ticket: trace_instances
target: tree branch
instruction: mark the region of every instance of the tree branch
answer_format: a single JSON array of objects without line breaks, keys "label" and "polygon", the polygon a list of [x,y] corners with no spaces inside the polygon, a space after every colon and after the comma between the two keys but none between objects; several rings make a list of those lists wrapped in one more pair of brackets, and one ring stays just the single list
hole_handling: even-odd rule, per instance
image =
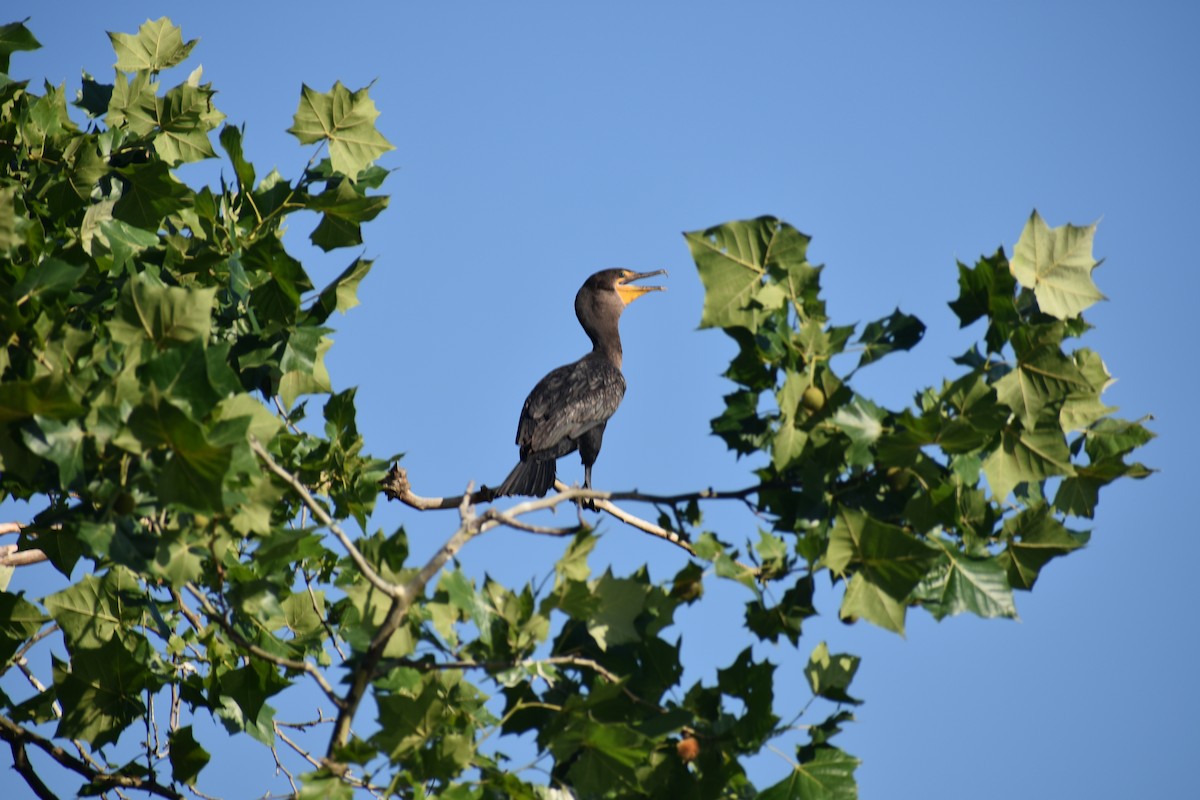
[{"label": "tree branch", "polygon": [[372,679],[388,643],[403,622],[414,599],[423,593],[428,582],[468,541],[484,529],[500,523],[493,521],[489,523],[475,514],[470,500],[473,495],[469,487],[458,503],[463,524],[430,559],[413,578],[392,595],[392,602],[384,620],[350,678],[350,687],[344,697],[327,753],[327,760],[333,765],[337,764],[335,752],[347,743],[353,718]]},{"label": "tree branch", "polygon": [[[100,789],[133,789],[173,800],[183,800],[183,795],[168,786],[163,785],[152,779],[148,780],[132,775],[114,774],[95,769],[43,737],[21,726],[4,716],[0,715],[0,739],[7,741],[13,749],[14,759],[22,758],[29,764],[24,745],[31,744],[39,748],[61,765],[81,776]],[[39,797],[55,797],[36,775],[30,765],[27,773],[17,766],[17,770]],[[29,783],[30,775],[37,783]],[[43,795],[38,785],[47,793]]]}]

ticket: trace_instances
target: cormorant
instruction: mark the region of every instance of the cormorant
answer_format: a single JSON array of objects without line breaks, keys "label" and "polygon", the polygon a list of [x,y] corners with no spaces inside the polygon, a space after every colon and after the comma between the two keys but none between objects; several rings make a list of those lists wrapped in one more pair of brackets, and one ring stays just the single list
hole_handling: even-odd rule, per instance
[{"label": "cormorant", "polygon": [[638,273],[623,269],[607,269],[591,275],[577,293],[575,300],[576,317],[593,344],[592,351],[576,362],[556,368],[539,381],[525,401],[518,425],[516,441],[520,449],[520,461],[495,492],[494,496],[519,495],[544,496],[555,482],[557,459],[578,449],[584,468],[584,488],[591,488],[591,469],[600,451],[607,422],[616,410],[627,387],[621,371],[623,353],[617,324],[626,305],[649,291],[662,291],[665,287],[632,285],[632,281],[660,274],[666,275],[666,270]]}]

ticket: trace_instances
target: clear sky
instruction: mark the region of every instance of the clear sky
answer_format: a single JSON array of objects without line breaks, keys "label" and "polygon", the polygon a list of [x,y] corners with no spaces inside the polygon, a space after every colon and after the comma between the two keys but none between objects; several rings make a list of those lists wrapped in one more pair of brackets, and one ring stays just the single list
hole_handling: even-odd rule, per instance
[{"label": "clear sky", "polygon": [[[719,377],[733,351],[723,334],[697,330],[703,292],[680,232],[769,212],[811,234],[831,317],[839,324],[876,319],[900,306],[930,327],[921,346],[856,376],[855,388],[894,408],[949,373],[978,330],[960,331],[946,303],[956,296],[956,264],[1013,244],[1034,206],[1051,225],[1099,223],[1095,280],[1110,300],[1086,313],[1097,329],[1085,338],[1119,380],[1105,397],[1129,419],[1152,413],[1159,438],[1138,455],[1161,473],[1103,493],[1090,547],[1048,567],[1034,593],[1017,596],[1021,622],[954,618],[939,624],[914,610],[906,640],[866,625],[841,626],[829,591],[799,646],[763,649],[779,665],[777,698],[785,718],[807,698],[801,669],[818,641],[864,657],[852,694],[866,700],[839,744],[865,761],[858,774],[865,798],[1194,797],[1200,706],[1194,576],[1200,553],[1194,474],[1184,457],[1196,448],[1194,355],[1186,341],[1200,286],[1189,240],[1200,211],[1200,5],[1184,2],[1014,2],[272,3],[15,0],[0,22],[27,17],[44,50],[13,55],[12,74],[78,88],[80,68],[110,82],[114,59],[105,30],[133,32],[145,19],[168,15],[199,43],[185,69],[201,64],[229,121],[246,125],[246,151],[262,175],[272,164],[294,177],[311,154],[287,134],[303,82],[325,92],[338,79],[354,90],[371,82],[381,130],[398,149],[384,158],[392,206],[366,229],[366,254],[378,260],[327,359],[336,387],[358,386],[359,426],[371,453],[403,453],[418,494],[448,494],[502,479],[516,459],[513,435],[522,400],[541,374],[587,351],[570,303],[582,279],[599,268],[670,269],[669,292],[639,301],[622,320],[628,393],[607,434],[594,477],[597,488],[668,492],[749,485],[753,462],[737,461],[708,430],[730,385]],[[714,584],[703,602],[678,615],[691,684],[740,651],[743,589]],[[546,575],[564,544],[500,530],[470,544],[460,557],[467,571],[519,583]],[[678,571],[686,554],[609,520],[592,566],[625,572],[644,562],[658,578]],[[235,797],[273,772],[269,753],[247,740],[202,743],[238,765],[207,788]],[[371,526],[408,529],[416,559],[431,553],[452,530],[454,519],[380,507]],[[292,230],[288,242],[320,285],[352,258],[311,256],[303,230]],[[725,540],[754,537],[756,521],[730,507],[705,519]],[[50,566],[20,570],[12,586],[41,594]],[[788,769],[769,753],[751,764],[761,786]],[[0,752],[0,796],[21,785]],[[564,480],[582,480],[573,456],[559,466]],[[212,167],[181,172],[189,180],[211,180]],[[280,718],[303,718],[305,709],[280,707]]]}]

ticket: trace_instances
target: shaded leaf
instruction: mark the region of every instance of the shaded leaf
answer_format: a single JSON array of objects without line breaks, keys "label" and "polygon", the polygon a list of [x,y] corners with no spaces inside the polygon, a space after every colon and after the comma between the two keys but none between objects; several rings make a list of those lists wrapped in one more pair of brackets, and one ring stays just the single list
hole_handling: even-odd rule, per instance
[{"label": "shaded leaf", "polygon": [[856,369],[874,362],[892,352],[909,350],[922,340],[926,327],[917,317],[903,313],[897,308],[892,314],[885,318],[867,324],[858,340],[863,347],[863,352]]},{"label": "shaded leaf", "polygon": [[0,73],[8,73],[11,54],[18,51],[30,51],[38,49],[42,46],[33,35],[25,26],[23,21],[5,24],[0,27]]},{"label": "shaded leaf", "polygon": [[211,756],[194,738],[192,726],[187,725],[170,732],[169,739],[170,748],[169,752],[173,779],[177,782],[193,786],[199,773],[210,760]]},{"label": "shaded leaf", "polygon": [[860,705],[862,701],[852,697],[846,691],[853,679],[861,660],[858,656],[847,654],[830,654],[826,642],[821,642],[813,651],[804,671],[813,694],[836,702]]}]

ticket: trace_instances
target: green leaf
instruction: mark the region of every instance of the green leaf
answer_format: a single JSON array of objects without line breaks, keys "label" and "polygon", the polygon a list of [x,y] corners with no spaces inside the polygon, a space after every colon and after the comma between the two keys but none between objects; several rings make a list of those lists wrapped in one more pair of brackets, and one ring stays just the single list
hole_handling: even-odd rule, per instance
[{"label": "green leaf", "polygon": [[1043,567],[1052,559],[1083,547],[1088,541],[1088,534],[1070,531],[1049,513],[1049,507],[1043,506],[1024,510],[1004,522],[1003,531],[1008,543],[1006,548],[998,557],[999,564],[1006,570],[1009,583],[1014,588],[1028,590],[1032,589]]},{"label": "green leaf", "polygon": [[109,108],[114,87],[110,84],[102,84],[97,82],[92,75],[84,70],[81,80],[81,88],[77,99],[74,104],[85,111],[91,118],[101,118]]},{"label": "green leaf", "polygon": [[322,323],[335,311],[345,313],[359,303],[357,295],[359,285],[373,266],[374,261],[356,258],[338,277],[322,290],[318,297],[307,310],[308,320],[317,323]]},{"label": "green leaf", "polygon": [[162,17],[155,21],[148,20],[139,27],[138,34],[108,33],[117,57],[116,69],[128,72],[146,71],[158,72],[181,63],[188,55],[198,40],[183,41],[180,27],[173,25],[167,17]]},{"label": "green leaf", "polygon": [[216,157],[207,134],[216,127],[225,116],[212,105],[213,91],[211,87],[194,85],[190,82],[172,88],[156,105],[158,133],[154,136],[154,146],[159,155],[167,164],[174,165]]},{"label": "green leaf", "polygon": [[145,715],[143,692],[157,689],[160,683],[142,662],[149,657],[149,648],[142,639],[140,658],[131,653],[121,638],[107,640],[94,649],[76,651],[72,654],[71,669],[67,670],[66,665],[55,660],[54,671],[55,693],[64,710],[55,735],[69,739],[82,739],[97,747],[115,743],[125,729]]},{"label": "green leaf", "polygon": [[59,474],[59,485],[63,491],[72,488],[84,471],[84,431],[76,420],[59,421],[51,418],[34,417],[35,426],[22,429],[23,440],[30,451],[54,464]]},{"label": "green leaf", "polygon": [[161,347],[173,342],[184,343],[195,340],[206,341],[210,334],[216,287],[193,289],[161,285],[144,273],[140,273],[128,282],[122,294],[117,318],[108,324],[114,339],[123,343],[133,343],[143,336]]},{"label": "green leaf", "polygon": [[1007,428],[1002,433],[1001,446],[995,449],[984,461],[983,468],[995,500],[1002,501],[1021,483],[1034,482],[1056,475],[1073,475],[1075,471],[1061,428],[1026,430]]},{"label": "green leaf", "polygon": [[39,630],[46,618],[37,607],[17,595],[0,590],[0,664],[6,664],[8,660],[25,641]]},{"label": "green leaf", "polygon": [[599,602],[597,609],[588,621],[587,629],[601,650],[607,650],[610,646],[640,641],[640,636],[633,622],[640,615],[645,607],[647,592],[646,584],[631,579],[615,578],[607,571],[592,587]]},{"label": "green leaf", "polygon": [[271,723],[275,711],[265,700],[288,687],[290,683],[276,672],[275,668],[261,661],[253,661],[243,667],[225,672],[218,677],[217,684],[223,707],[217,714],[230,732],[246,732],[269,746],[274,743],[274,729]]},{"label": "green leaf", "polygon": [[1034,290],[1039,308],[1045,313],[1063,320],[1075,317],[1099,300],[1105,299],[1092,280],[1091,272],[1099,264],[1091,255],[1096,224],[1080,227],[1069,224],[1050,229],[1035,209],[1028,221],[1014,250],[1010,266],[1013,274],[1023,287]]},{"label": "green leaf", "polygon": [[169,737],[169,751],[173,780],[194,787],[196,777],[211,759],[210,755],[194,738],[192,726],[188,725],[171,731]]},{"label": "green leaf", "polygon": [[226,125],[222,128],[219,138],[220,143],[227,154],[233,167],[238,183],[239,191],[244,194],[251,192],[254,188],[255,178],[255,170],[252,164],[245,160],[242,144],[244,129],[231,125]]},{"label": "green leaf", "polygon": [[319,328],[302,328],[290,337],[279,366],[285,371],[280,380],[278,391],[286,407],[291,409],[298,397],[304,394],[328,393],[332,390],[329,374],[324,363],[324,356],[333,344],[332,339],[322,335],[327,329]]},{"label": "green leaf", "polygon": [[38,49],[42,46],[27,28],[25,28],[24,21],[10,23],[0,26],[0,73],[9,73],[11,54],[18,51],[30,51]]},{"label": "green leaf", "polygon": [[1013,409],[1027,428],[1033,428],[1045,407],[1062,405],[1072,394],[1090,396],[1095,396],[1087,379],[1073,361],[1056,348],[1039,348],[1027,358],[1019,360],[1016,368],[994,383],[998,400]]},{"label": "green leaf", "polygon": [[122,220],[116,219],[100,221],[96,238],[109,248],[112,254],[112,271],[119,274],[124,271],[136,272],[133,259],[147,249],[155,247],[159,244],[159,238],[157,234],[133,226]]},{"label": "green leaf", "polygon": [[832,418],[832,423],[850,439],[851,445],[846,452],[847,461],[852,465],[861,466],[870,466],[874,461],[871,448],[883,433],[882,421],[885,416],[884,410],[864,398],[856,396],[850,404],[839,408]]},{"label": "green leaf", "polygon": [[829,746],[801,747],[798,753],[799,762],[791,774],[758,795],[759,800],[857,800],[858,794],[854,772],[861,762],[838,748]]},{"label": "green leaf", "polygon": [[903,600],[922,578],[937,555],[924,543],[900,528],[880,521],[856,509],[842,508],[830,533],[825,559],[826,566],[837,575],[844,575],[852,567],[856,567],[859,574],[866,574],[875,585],[883,589],[896,600]]},{"label": "green leaf", "polygon": [[18,215],[16,211],[16,199],[17,195],[15,187],[0,187],[0,255],[8,255],[22,243],[22,237],[18,233],[18,225],[23,224],[23,220]]},{"label": "green leaf", "polygon": [[925,575],[937,556],[928,546],[899,528],[879,521],[855,509],[842,509],[831,532],[825,558],[825,565],[837,575],[844,575],[853,570],[840,610],[840,617],[847,620],[863,618],[881,627],[904,634],[905,600]]},{"label": "green leaf", "polygon": [[559,755],[560,759],[574,762],[566,775],[571,785],[584,796],[592,796],[609,793],[622,787],[633,788],[637,783],[636,768],[645,763],[650,745],[644,737],[624,725],[611,723],[601,724],[589,722],[580,735],[565,737],[577,748],[573,754]]},{"label": "green leaf", "polygon": [[767,289],[764,281],[770,268],[791,278],[793,295],[799,297],[808,283],[815,284],[819,270],[807,263],[806,250],[810,239],[791,226],[772,217],[761,217],[756,219],[734,222],[684,234],[706,291],[700,327],[742,328],[754,331],[787,295],[780,295],[777,289]]},{"label": "green leaf", "polygon": [[942,551],[942,557],[913,593],[913,598],[918,601],[937,619],[969,611],[983,618],[1004,617],[1014,619],[1017,615],[1004,564],[996,557],[979,558],[969,557],[953,544],[939,538],[932,539]]},{"label": "green leaf", "polygon": [[353,181],[382,154],[395,148],[377,131],[374,123],[379,113],[368,95],[369,86],[352,93],[338,81],[328,93],[320,93],[306,85],[302,86],[301,98],[290,131],[303,145],[326,140],[333,169]]},{"label": "green leaf", "polygon": [[849,622],[864,619],[886,630],[890,630],[903,636],[905,629],[906,605],[902,600],[898,600],[872,579],[868,573],[858,572],[852,576],[847,586],[839,611],[839,618]]},{"label": "green leaf", "polygon": [[120,169],[119,174],[129,183],[112,210],[112,215],[138,228],[149,231],[158,231],[165,217],[183,210],[191,191],[171,174],[169,165],[161,161],[154,161],[148,164],[138,164]]},{"label": "green leaf", "polygon": [[11,290],[14,305],[19,306],[31,300],[48,300],[60,297],[68,293],[78,282],[87,271],[87,266],[76,266],[56,258],[49,258],[30,268]]},{"label": "green leaf", "polygon": [[734,724],[731,733],[740,746],[749,749],[759,749],[780,720],[773,712],[775,665],[765,661],[758,662],[754,659],[752,649],[748,647],[743,650],[729,667],[717,669],[718,687],[722,693],[740,699],[744,705],[744,712]]},{"label": "green leaf", "polygon": [[361,224],[374,218],[389,205],[387,196],[367,196],[360,193],[350,179],[342,179],[319,195],[309,199],[305,206],[310,210],[322,213],[321,221],[310,237],[313,243],[327,251],[342,247],[356,246],[362,243]]},{"label": "green leaf", "polygon": [[897,308],[890,316],[870,323],[864,329],[858,341],[863,347],[863,352],[856,369],[874,362],[892,352],[909,350],[922,340],[926,327],[917,317],[903,313]]},{"label": "green leaf", "polygon": [[224,509],[222,487],[233,457],[230,447],[211,444],[200,426],[182,411],[165,401],[153,406],[142,405],[135,409],[129,419],[130,430],[146,447],[168,447],[172,454],[160,473],[158,487],[161,501],[199,512]]},{"label": "green leaf", "polygon": [[131,597],[138,597],[142,594],[131,571],[117,567],[97,576],[89,574],[74,584],[45,598],[44,605],[64,633],[69,650],[83,649],[93,650],[116,637],[122,623],[122,618]]},{"label": "green leaf", "polygon": [[862,701],[852,697],[846,691],[853,679],[861,660],[858,656],[847,654],[830,654],[826,642],[821,642],[813,651],[805,671],[813,694],[836,702],[860,705]]},{"label": "green leaf", "polygon": [[138,137],[150,136],[156,129],[158,124],[158,103],[157,92],[160,85],[151,79],[148,73],[138,73],[131,78],[125,74],[118,72],[109,99],[105,120],[111,129],[126,131]]},{"label": "green leaf", "polygon": [[298,800],[352,800],[354,793],[351,785],[340,777],[331,773],[326,767],[316,771],[303,774],[298,776],[302,786],[298,795]]}]

